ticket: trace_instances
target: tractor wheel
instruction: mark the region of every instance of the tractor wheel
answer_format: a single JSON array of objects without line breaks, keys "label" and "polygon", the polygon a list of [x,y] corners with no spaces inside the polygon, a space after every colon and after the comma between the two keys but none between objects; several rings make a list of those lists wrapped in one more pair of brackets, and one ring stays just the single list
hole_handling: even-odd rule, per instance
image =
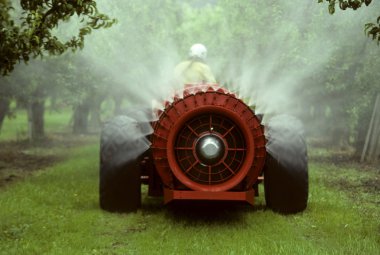
[{"label": "tractor wheel", "polygon": [[149,146],[144,135],[141,134],[138,122],[131,118],[126,116],[117,116],[107,123],[103,129],[101,134],[100,149],[100,172],[99,195],[100,205],[102,209],[113,212],[129,212],[136,211],[141,205],[141,191],[139,157]]},{"label": "tractor wheel", "polygon": [[306,210],[308,198],[308,167],[307,150],[302,123],[294,117],[286,115],[281,115],[272,118],[267,125],[267,158],[264,169],[264,180],[265,198],[267,206],[274,211],[285,214],[297,213]]}]

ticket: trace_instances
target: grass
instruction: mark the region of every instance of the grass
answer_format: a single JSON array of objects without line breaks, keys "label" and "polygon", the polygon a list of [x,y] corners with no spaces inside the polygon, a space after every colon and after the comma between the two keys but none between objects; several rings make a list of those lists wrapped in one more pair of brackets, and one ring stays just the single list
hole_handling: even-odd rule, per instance
[{"label": "grass", "polygon": [[[22,179],[0,188],[0,254],[174,254],[380,254],[380,222],[379,169],[368,168],[354,163],[336,164],[330,160],[330,152],[326,150],[311,150],[309,205],[305,212],[299,214],[284,216],[265,209],[262,189],[254,207],[242,205],[190,205],[163,206],[160,198],[143,197],[143,208],[136,213],[126,214],[114,214],[101,211],[98,204],[98,150],[97,137],[86,140],[89,145],[74,148],[63,143],[64,147],[50,148],[30,147],[23,150],[26,154],[45,155],[57,154],[68,160],[60,161],[55,165],[35,172]],[[20,112],[14,120],[4,122],[3,132],[0,136],[0,141],[15,140],[26,124],[26,115]],[[47,132],[64,130],[71,116],[67,113],[47,112]]]},{"label": "grass", "polygon": [[169,207],[161,205],[161,200],[144,196],[142,209],[133,214],[113,214],[100,210],[98,204],[98,145],[94,144],[69,151],[69,160],[1,189],[0,190],[0,254],[379,254],[380,249],[379,194],[359,185],[367,180],[378,177],[378,172],[374,171],[361,172],[354,168],[341,167],[327,162],[311,162],[310,167],[310,190],[309,205],[306,211],[300,214],[285,216],[274,213],[264,208],[263,194],[257,199],[255,207],[243,206],[221,206]]}]

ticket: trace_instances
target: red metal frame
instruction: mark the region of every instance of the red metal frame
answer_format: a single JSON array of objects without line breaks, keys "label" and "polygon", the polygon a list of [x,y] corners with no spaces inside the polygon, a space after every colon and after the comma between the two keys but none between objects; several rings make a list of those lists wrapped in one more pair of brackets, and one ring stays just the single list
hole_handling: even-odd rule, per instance
[{"label": "red metal frame", "polygon": [[164,203],[166,204],[174,200],[211,200],[234,201],[242,201],[247,202],[252,205],[254,204],[255,190],[251,189],[247,191],[223,192],[215,192],[195,191],[191,191],[175,190],[164,188]]},{"label": "red metal frame", "polygon": [[[227,200],[246,201],[253,204],[254,192],[252,188],[257,181],[263,167],[266,155],[264,131],[259,120],[250,108],[233,94],[215,84],[203,84],[199,85],[186,85],[182,95],[176,94],[171,102],[166,102],[164,111],[159,111],[159,119],[153,124],[154,132],[152,136],[152,154],[156,171],[160,177],[164,191],[164,201],[168,202],[174,199]],[[193,135],[193,139],[198,139],[203,135],[209,135],[214,134],[222,140],[226,149],[226,153],[216,165],[225,163],[229,158],[227,154],[230,145],[225,141],[223,133],[213,132],[212,115],[222,116],[234,123],[243,136],[245,148],[231,148],[237,150],[245,150],[244,157],[241,164],[231,169],[231,176],[211,183],[212,165],[209,167],[209,183],[202,182],[186,173],[190,169],[183,169],[178,162],[176,151],[183,149],[193,150],[193,157],[190,166],[194,167],[200,164],[195,151],[195,142],[191,141],[186,143],[186,148],[180,148],[176,147],[177,136],[186,128],[186,123],[203,115],[210,115],[210,124],[202,123],[198,125],[209,125],[209,131]]]}]

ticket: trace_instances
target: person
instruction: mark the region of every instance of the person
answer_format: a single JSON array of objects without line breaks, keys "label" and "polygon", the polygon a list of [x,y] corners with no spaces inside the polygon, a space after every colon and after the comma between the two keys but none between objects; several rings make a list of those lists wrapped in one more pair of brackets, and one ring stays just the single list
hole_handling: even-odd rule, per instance
[{"label": "person", "polygon": [[209,66],[205,62],[207,55],[207,51],[206,47],[202,44],[195,44],[191,46],[189,53],[189,59],[180,63],[176,66],[174,71],[176,80],[182,84],[201,83],[216,83],[215,78]]}]

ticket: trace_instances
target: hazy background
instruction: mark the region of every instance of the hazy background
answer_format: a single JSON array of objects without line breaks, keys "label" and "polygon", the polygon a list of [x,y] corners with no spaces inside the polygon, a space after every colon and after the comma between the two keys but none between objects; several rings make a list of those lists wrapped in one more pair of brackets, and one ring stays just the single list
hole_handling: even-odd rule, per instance
[{"label": "hazy background", "polygon": [[[74,54],[68,53],[63,56],[32,61],[28,66],[20,65],[8,79],[18,86],[22,86],[25,94],[51,100],[55,106],[72,106],[75,112],[80,106],[88,105],[88,113],[84,115],[95,127],[112,115],[120,113],[126,108],[150,108],[153,100],[158,105],[171,98],[172,92],[182,86],[172,82],[174,65],[187,58],[189,47],[195,43],[203,43],[208,49],[208,62],[219,83],[228,88],[255,108],[257,113],[265,114],[264,122],[274,115],[283,114],[295,115],[304,122],[309,137],[329,141],[338,146],[353,146],[358,140],[360,125],[367,118],[366,113],[370,112],[374,94],[380,90],[379,79],[380,61],[378,57],[379,46],[364,35],[364,24],[376,20],[380,3],[375,2],[356,11],[338,11],[333,15],[328,15],[327,4],[319,4],[315,1],[229,1],[225,0],[203,1],[155,0],[140,1],[127,0],[123,1],[97,1],[99,10],[117,19],[118,23],[109,29],[95,31],[88,37],[83,51]],[[64,37],[71,34],[77,28],[74,21],[63,24],[57,31],[57,36]]]}]

